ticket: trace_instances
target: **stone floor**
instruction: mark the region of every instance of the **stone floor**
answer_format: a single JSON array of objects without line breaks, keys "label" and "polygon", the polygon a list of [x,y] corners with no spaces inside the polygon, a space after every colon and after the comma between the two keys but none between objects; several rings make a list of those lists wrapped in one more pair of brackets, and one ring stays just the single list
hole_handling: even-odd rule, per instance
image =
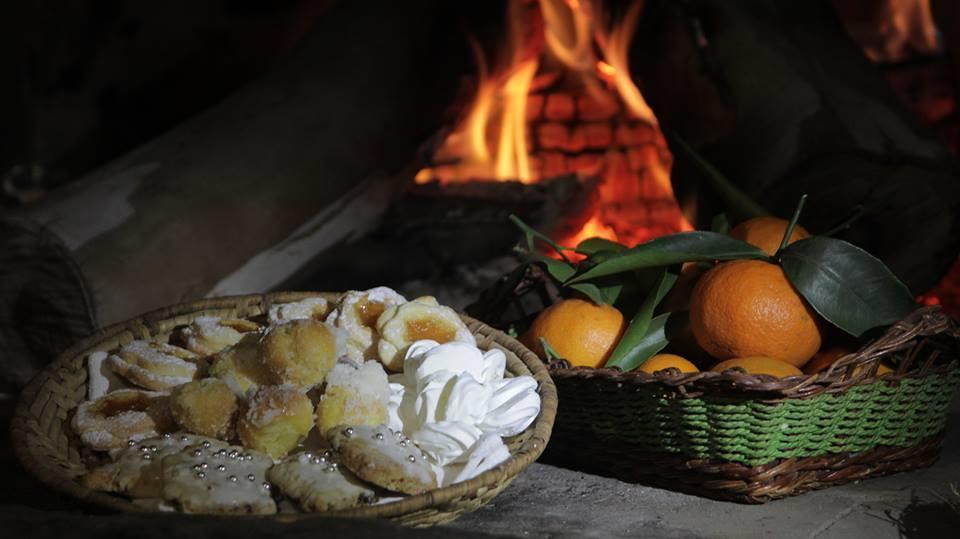
[{"label": "stone floor", "polygon": [[758,506],[719,502],[535,463],[489,505],[451,524],[430,530],[408,530],[383,522],[325,519],[289,524],[260,520],[110,514],[82,508],[70,500],[54,495],[37,483],[18,465],[9,442],[8,426],[13,400],[0,398],[0,417],[4,443],[0,447],[0,462],[5,472],[4,488],[0,488],[0,526],[5,537],[97,538],[105,536],[168,539],[214,535],[218,537],[282,537],[290,539],[324,536],[403,537],[625,537],[747,537],[820,538],[957,537],[960,526],[960,496],[950,493],[951,483],[960,488],[960,401],[954,404],[942,458],[929,469],[819,491]]}]

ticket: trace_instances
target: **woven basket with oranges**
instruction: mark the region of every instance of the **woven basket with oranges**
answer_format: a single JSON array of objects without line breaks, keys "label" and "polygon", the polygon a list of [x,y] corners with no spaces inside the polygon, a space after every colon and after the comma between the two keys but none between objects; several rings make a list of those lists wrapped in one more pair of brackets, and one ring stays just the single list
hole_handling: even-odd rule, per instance
[{"label": "woven basket with oranges", "polygon": [[[823,487],[929,465],[939,454],[948,405],[960,380],[960,325],[937,308],[918,308],[909,290],[876,258],[843,240],[811,235],[797,224],[803,201],[790,221],[758,216],[731,229],[671,234],[631,248],[604,239],[589,239],[572,248],[562,247],[517,220],[527,239],[519,250],[522,264],[486,295],[483,301],[505,312],[538,283],[555,301],[527,319],[514,315],[511,329],[549,365],[561,399],[553,440],[546,459],[562,465],[722,499],[758,503]],[[552,257],[536,251],[537,240],[553,249]]]}]

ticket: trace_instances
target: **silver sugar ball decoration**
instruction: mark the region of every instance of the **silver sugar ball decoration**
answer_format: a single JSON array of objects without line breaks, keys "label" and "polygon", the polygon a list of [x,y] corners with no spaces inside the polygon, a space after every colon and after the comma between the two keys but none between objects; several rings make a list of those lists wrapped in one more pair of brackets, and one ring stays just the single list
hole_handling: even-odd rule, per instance
[{"label": "silver sugar ball decoration", "polygon": [[205,472],[201,471],[199,471],[195,474],[197,478],[202,479],[205,477]]},{"label": "silver sugar ball decoration", "polygon": [[252,461],[253,459],[253,455],[249,454],[245,456],[245,460],[248,461]]},{"label": "silver sugar ball decoration", "polygon": [[271,487],[269,483],[267,482],[263,482],[262,485],[263,488],[267,490],[270,490]]},{"label": "silver sugar ball decoration", "polygon": [[222,472],[225,471],[226,467],[222,464],[217,466],[217,470]]},{"label": "silver sugar ball decoration", "polygon": [[152,455],[148,454],[143,454],[142,456],[143,460],[148,460],[148,461],[152,459]]},{"label": "silver sugar ball decoration", "polygon": [[193,455],[197,457],[201,456],[202,455],[202,451],[199,449],[197,449],[193,451]]},{"label": "silver sugar ball decoration", "polygon": [[163,439],[169,439],[171,438],[171,434],[167,433],[164,433],[162,436]]},{"label": "silver sugar ball decoration", "polygon": [[236,483],[238,480],[237,476],[233,475],[232,475],[228,477],[228,480],[233,483]]},{"label": "silver sugar ball decoration", "polygon": [[128,447],[132,447],[136,445],[136,443],[135,441],[131,439],[132,440],[128,440],[127,445]]},{"label": "silver sugar ball decoration", "polygon": [[211,443],[208,441],[205,441],[201,443],[204,448],[209,448],[211,447]]},{"label": "silver sugar ball decoration", "polygon": [[343,432],[343,434],[347,437],[349,437],[353,435],[354,431],[355,430],[351,427],[347,427]]},{"label": "silver sugar ball decoration", "polygon": [[409,455],[407,459],[408,461],[412,463],[416,462],[416,457],[413,455]]},{"label": "silver sugar ball decoration", "polygon": [[204,462],[200,464],[201,468],[206,469],[207,469],[209,465],[205,462]]},{"label": "silver sugar ball decoration", "polygon": [[251,473],[247,475],[247,479],[252,482],[256,479],[255,475]]},{"label": "silver sugar ball decoration", "polygon": [[313,464],[320,464],[321,462],[320,458],[318,457],[314,457],[310,459],[310,462]]},{"label": "silver sugar ball decoration", "polygon": [[375,434],[375,438],[382,441],[384,439],[384,435],[383,434],[378,432],[378,433]]},{"label": "silver sugar ball decoration", "polygon": [[180,441],[183,442],[187,442],[188,440],[188,436],[184,435],[181,435],[180,437]]}]

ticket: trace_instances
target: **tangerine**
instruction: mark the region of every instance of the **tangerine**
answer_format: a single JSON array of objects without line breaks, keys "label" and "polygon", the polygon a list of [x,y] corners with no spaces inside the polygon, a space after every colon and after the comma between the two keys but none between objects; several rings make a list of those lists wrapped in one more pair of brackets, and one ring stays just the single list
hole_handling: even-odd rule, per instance
[{"label": "tangerine", "polygon": [[794,376],[804,374],[801,370],[795,366],[785,362],[773,358],[756,356],[752,357],[743,357],[725,360],[715,365],[711,370],[715,372],[720,372],[735,367],[740,367],[750,374],[765,374],[780,377]]},{"label": "tangerine", "polygon": [[695,373],[700,372],[696,366],[688,360],[681,356],[675,354],[665,353],[661,353],[651,357],[637,368],[637,370],[653,374],[658,371],[673,367],[678,369],[682,373]]},{"label": "tangerine", "polygon": [[[756,217],[743,222],[732,229],[729,234],[733,238],[747,242],[759,248],[771,256],[775,254],[781,243],[789,223],[785,220],[773,217]],[[809,232],[800,225],[795,225],[787,244],[810,237]]]},{"label": "tangerine", "polygon": [[720,360],[756,356],[774,358],[798,367],[803,365],[819,350],[821,343],[820,326],[815,314],[789,282],[782,268],[769,262],[757,260],[737,260],[719,264],[708,271],[696,284],[690,301],[690,325],[697,343],[710,355]]},{"label": "tangerine", "polygon": [[521,338],[521,342],[542,357],[547,358],[540,339],[545,339],[551,348],[560,356],[575,366],[600,367],[605,363],[615,348],[625,329],[625,321],[621,312],[611,305],[599,305],[592,302],[579,299],[567,299],[554,304],[540,313],[528,330]]}]

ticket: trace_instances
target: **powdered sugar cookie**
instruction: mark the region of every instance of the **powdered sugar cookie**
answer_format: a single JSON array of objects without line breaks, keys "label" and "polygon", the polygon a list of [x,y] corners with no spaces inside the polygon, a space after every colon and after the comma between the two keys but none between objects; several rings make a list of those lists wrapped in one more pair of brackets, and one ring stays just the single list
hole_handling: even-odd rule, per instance
[{"label": "powdered sugar cookie", "polygon": [[230,444],[207,438],[183,433],[175,433],[144,439],[139,442],[129,441],[124,448],[114,455],[114,461],[89,471],[83,478],[84,485],[92,489],[120,493],[139,498],[158,498],[162,496],[162,471],[161,462],[164,457],[178,453],[187,447],[207,442],[218,447],[226,447]]},{"label": "powdered sugar cookie", "polygon": [[190,432],[221,439],[230,439],[234,432],[234,425],[239,408],[238,398],[226,383],[216,378],[207,378],[190,382],[174,389],[170,397],[173,417],[182,428]]},{"label": "powdered sugar cookie", "polygon": [[328,374],[326,388],[317,407],[317,426],[321,435],[340,425],[363,425],[376,426],[388,422],[388,404],[390,396],[390,389],[387,375],[380,363],[375,361],[368,361],[358,365],[351,361],[339,361]]},{"label": "powdered sugar cookie", "polygon": [[276,506],[271,496],[271,488],[266,479],[266,472],[274,462],[268,456],[236,446],[223,447],[212,441],[205,441],[198,445],[193,445],[162,459],[163,498],[177,505],[183,512],[217,514],[271,514],[276,512]]},{"label": "powdered sugar cookie", "polygon": [[165,391],[194,379],[197,373],[197,354],[182,348],[162,343],[158,343],[141,340],[134,340],[124,346],[115,354],[109,356],[106,361],[114,372],[135,385],[155,391]]},{"label": "powdered sugar cookie", "polygon": [[311,319],[319,321],[323,321],[329,313],[331,305],[324,297],[310,297],[299,301],[294,302],[271,305],[268,311],[268,319],[271,325],[299,319]]},{"label": "powdered sugar cookie", "polygon": [[254,322],[248,320],[233,318],[222,318],[210,316],[202,316],[193,320],[189,325],[177,328],[171,336],[171,343],[185,348],[202,356],[214,354],[238,342],[245,334],[259,330],[260,326]]},{"label": "powdered sugar cookie", "polygon": [[392,289],[385,287],[379,287],[364,291],[351,291],[344,294],[329,317],[327,321],[346,332],[346,352],[352,357],[359,359],[376,359],[377,355],[376,341],[377,337],[375,330],[378,318],[387,308],[406,303],[406,299]]},{"label": "powdered sugar cookie", "polygon": [[360,478],[373,484],[394,491],[409,494],[418,494],[437,487],[437,479],[434,471],[422,452],[409,440],[383,425],[375,427],[360,425],[335,430],[331,438],[332,445],[337,450],[341,462]]},{"label": "powdered sugar cookie", "polygon": [[380,338],[377,346],[378,358],[389,371],[402,371],[404,356],[407,349],[413,342],[421,340],[431,340],[441,344],[456,341],[476,344],[475,339],[458,314],[450,307],[439,305],[434,297],[425,296],[401,305],[388,307],[379,318],[376,325]]},{"label": "powdered sugar cookie", "polygon": [[124,384],[120,378],[110,369],[106,361],[109,356],[108,352],[98,351],[90,354],[87,358],[87,369],[88,373],[87,394],[88,400],[94,400],[99,398],[114,390],[122,388]]},{"label": "powdered sugar cookie", "polygon": [[95,450],[104,451],[126,447],[128,442],[153,437],[173,430],[175,426],[170,412],[169,397],[165,394],[135,389],[120,389],[93,401],[84,402],[77,407],[71,426],[84,444]]},{"label": "powdered sugar cookie", "polygon": [[268,480],[284,494],[298,501],[300,507],[306,511],[323,512],[350,508],[374,502],[377,494],[371,487],[360,480],[350,471],[336,462],[331,452],[325,454],[299,453],[288,457],[268,471]]},{"label": "powdered sugar cookie", "polygon": [[274,458],[281,458],[291,451],[299,443],[304,440],[314,424],[312,403],[305,393],[291,385],[261,387],[250,400],[248,408],[238,422],[237,429],[239,437],[245,446],[265,453]]}]

